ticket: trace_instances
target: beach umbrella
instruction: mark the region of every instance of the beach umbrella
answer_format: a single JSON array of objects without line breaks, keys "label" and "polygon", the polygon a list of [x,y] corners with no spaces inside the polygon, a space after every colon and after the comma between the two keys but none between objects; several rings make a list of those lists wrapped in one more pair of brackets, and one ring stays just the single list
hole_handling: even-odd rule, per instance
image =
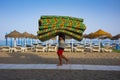
[{"label": "beach umbrella", "polygon": [[90,33],[85,36],[85,38],[92,39],[96,38],[93,32]]},{"label": "beach umbrella", "polygon": [[66,36],[66,35],[69,36],[74,39],[78,40],[82,40],[82,37],[81,37],[83,33],[86,28],[86,27],[83,23],[83,19],[79,18],[77,18],[66,16],[41,16],[41,19],[39,21],[39,29],[37,33],[38,35],[39,40],[44,41],[45,41],[57,36],[58,35],[62,33],[63,34]]},{"label": "beach umbrella", "polygon": [[27,33],[29,32],[24,32],[23,34],[22,32],[22,37],[25,38],[31,38],[31,34]]},{"label": "beach umbrella", "polygon": [[23,35],[19,32],[15,30],[10,33],[6,35],[5,36],[5,37],[14,38],[21,38],[22,36]]},{"label": "beach umbrella", "polygon": [[120,34],[118,34],[114,36],[110,39],[114,40],[118,40],[120,38]]},{"label": "beach umbrella", "polygon": [[116,37],[119,38],[120,38],[120,34],[117,34]]},{"label": "beach umbrella", "polygon": [[101,49],[100,45],[101,43],[100,37],[101,39],[103,37],[110,38],[113,36],[111,34],[101,29],[100,29],[95,32],[94,33],[94,37],[98,38],[99,40],[99,49]]},{"label": "beach umbrella", "polygon": [[109,33],[101,29],[100,29],[95,32],[94,33],[94,37],[98,38],[104,36],[110,38],[113,36]]},{"label": "beach umbrella", "polygon": [[120,34],[118,34],[114,36],[110,39],[113,40],[119,40],[119,45],[120,43]]},{"label": "beach umbrella", "polygon": [[33,34],[26,32],[25,31],[22,35],[24,39],[25,37],[24,41],[25,39],[25,47],[27,43],[26,39],[30,38],[31,40],[30,39],[31,43],[30,41],[31,45],[32,45],[32,39],[37,39],[37,36]]},{"label": "beach umbrella", "polygon": [[37,35],[31,34],[30,33],[30,38],[34,39],[38,39]]},{"label": "beach umbrella", "polygon": [[15,30],[10,33],[6,35],[5,34],[5,38],[9,38],[7,37],[11,38],[14,38],[14,48],[16,45],[16,38],[21,38],[22,36],[23,35],[19,32]]},{"label": "beach umbrella", "polygon": [[10,44],[11,48],[13,43],[12,42],[12,38],[10,38]]}]

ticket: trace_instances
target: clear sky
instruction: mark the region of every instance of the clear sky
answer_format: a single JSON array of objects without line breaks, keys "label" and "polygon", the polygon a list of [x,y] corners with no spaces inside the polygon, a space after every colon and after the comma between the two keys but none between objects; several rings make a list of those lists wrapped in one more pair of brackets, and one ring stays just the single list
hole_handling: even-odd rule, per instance
[{"label": "clear sky", "polygon": [[85,19],[84,20],[84,24],[88,27],[87,28],[84,33],[89,34],[87,33],[94,32],[99,29],[102,29],[106,31],[111,33],[113,35],[120,33],[120,0],[0,0],[0,40],[3,39],[5,34],[10,32],[14,30],[16,30],[20,32],[24,32],[26,31],[30,33],[37,34],[38,26],[38,20],[39,20],[41,15],[52,15],[69,16],[76,17]]}]

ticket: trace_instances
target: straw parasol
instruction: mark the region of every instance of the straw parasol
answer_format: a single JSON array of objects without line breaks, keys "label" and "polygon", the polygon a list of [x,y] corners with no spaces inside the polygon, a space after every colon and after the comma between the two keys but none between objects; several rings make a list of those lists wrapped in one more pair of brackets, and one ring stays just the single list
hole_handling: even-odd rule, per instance
[{"label": "straw parasol", "polygon": [[105,37],[111,38],[113,36],[111,34],[107,32],[102,30],[102,29],[97,30],[99,31],[94,32],[94,37],[98,38],[102,36],[107,36]]},{"label": "straw parasol", "polygon": [[37,36],[33,34],[27,33],[29,32],[24,32],[22,35],[22,37],[26,38],[37,39]]},{"label": "straw parasol", "polygon": [[116,37],[120,38],[120,34],[117,34]]},{"label": "straw parasol", "polygon": [[31,36],[32,35],[27,32],[24,32],[22,35],[22,37],[26,38],[30,38]]},{"label": "straw parasol", "polygon": [[118,34],[114,36],[110,39],[113,40],[118,40],[119,38],[119,44],[120,42],[120,34]]},{"label": "straw parasol", "polygon": [[114,36],[110,39],[114,40],[118,40],[120,38],[120,34],[118,34]]},{"label": "straw parasol", "polygon": [[109,38],[113,37],[112,36],[111,34],[101,29],[97,30],[95,33],[94,31],[94,36],[95,38],[99,38],[99,49],[101,49],[100,45],[101,43],[100,38],[104,37]]},{"label": "straw parasol", "polygon": [[25,32],[21,35],[25,38],[26,38],[25,41],[25,47],[27,42],[26,39],[29,38],[31,39],[31,46],[32,44],[32,39],[38,39],[36,38],[38,37],[33,34],[27,33],[29,32]]},{"label": "straw parasol", "polygon": [[16,38],[21,38],[22,36],[23,35],[19,32],[15,30],[10,33],[6,35],[5,34],[5,38],[9,38],[7,37],[11,38],[14,38],[14,48],[16,45]]},{"label": "straw parasol", "polygon": [[19,32],[15,30],[10,33],[6,35],[5,36],[5,37],[14,38],[21,38],[22,36],[23,35]]},{"label": "straw parasol", "polygon": [[37,35],[31,34],[30,33],[30,38],[34,39],[38,39]]},{"label": "straw parasol", "polygon": [[94,39],[95,37],[94,33],[92,32],[88,34],[84,37],[90,39]]}]

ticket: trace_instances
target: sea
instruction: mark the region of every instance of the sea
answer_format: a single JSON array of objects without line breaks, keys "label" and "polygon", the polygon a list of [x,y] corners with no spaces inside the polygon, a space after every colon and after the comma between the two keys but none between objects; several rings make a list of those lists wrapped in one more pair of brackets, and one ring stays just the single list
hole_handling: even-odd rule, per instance
[{"label": "sea", "polygon": [[[115,44],[120,44],[120,39],[118,40],[103,39],[102,40],[100,39],[84,39],[80,41],[79,41],[72,39],[66,39],[65,42],[67,44],[71,44],[69,45],[73,44],[77,44],[75,45],[80,44],[78,45],[83,44],[87,44],[91,43],[95,45],[98,45],[100,40],[101,43],[102,42],[103,45],[108,44],[112,45]],[[25,44],[29,46],[32,46],[38,44],[45,46],[46,44],[55,45],[58,43],[58,40],[53,40],[51,39],[43,42],[37,39],[16,39],[16,45],[20,46],[25,47]],[[14,38],[10,38],[6,39],[0,40],[0,46],[8,46],[13,47],[14,45]]]}]

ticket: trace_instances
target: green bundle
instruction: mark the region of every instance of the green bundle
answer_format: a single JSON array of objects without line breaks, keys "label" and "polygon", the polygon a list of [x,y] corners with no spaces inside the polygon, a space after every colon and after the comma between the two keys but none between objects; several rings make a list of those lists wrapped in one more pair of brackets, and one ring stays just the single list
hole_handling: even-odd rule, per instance
[{"label": "green bundle", "polygon": [[38,34],[38,38],[42,41],[44,41],[52,38],[56,36],[60,33],[62,33],[71,37],[77,40],[81,40],[82,39],[81,37],[83,33],[86,28],[86,27],[83,23],[83,19],[79,18],[77,18],[66,16],[41,16],[41,19],[39,21],[39,31],[37,32]]},{"label": "green bundle", "polygon": [[63,30],[70,31],[77,34],[82,34],[84,32],[82,30],[73,28],[71,27],[60,27],[62,28],[58,27],[54,27],[51,29],[52,28],[41,30],[39,30],[38,33],[39,35],[46,34],[48,31],[48,33],[55,30]]},{"label": "green bundle", "polygon": [[[75,33],[69,32],[71,31],[61,30],[54,30],[56,31],[52,31],[38,37],[41,41],[49,40],[50,39],[56,36],[57,34],[62,33],[71,37],[77,40],[81,40],[82,39],[80,35]],[[38,33],[39,35],[39,32]],[[53,36],[50,36],[51,35]],[[48,36],[49,36],[49,37],[48,38]]]}]

